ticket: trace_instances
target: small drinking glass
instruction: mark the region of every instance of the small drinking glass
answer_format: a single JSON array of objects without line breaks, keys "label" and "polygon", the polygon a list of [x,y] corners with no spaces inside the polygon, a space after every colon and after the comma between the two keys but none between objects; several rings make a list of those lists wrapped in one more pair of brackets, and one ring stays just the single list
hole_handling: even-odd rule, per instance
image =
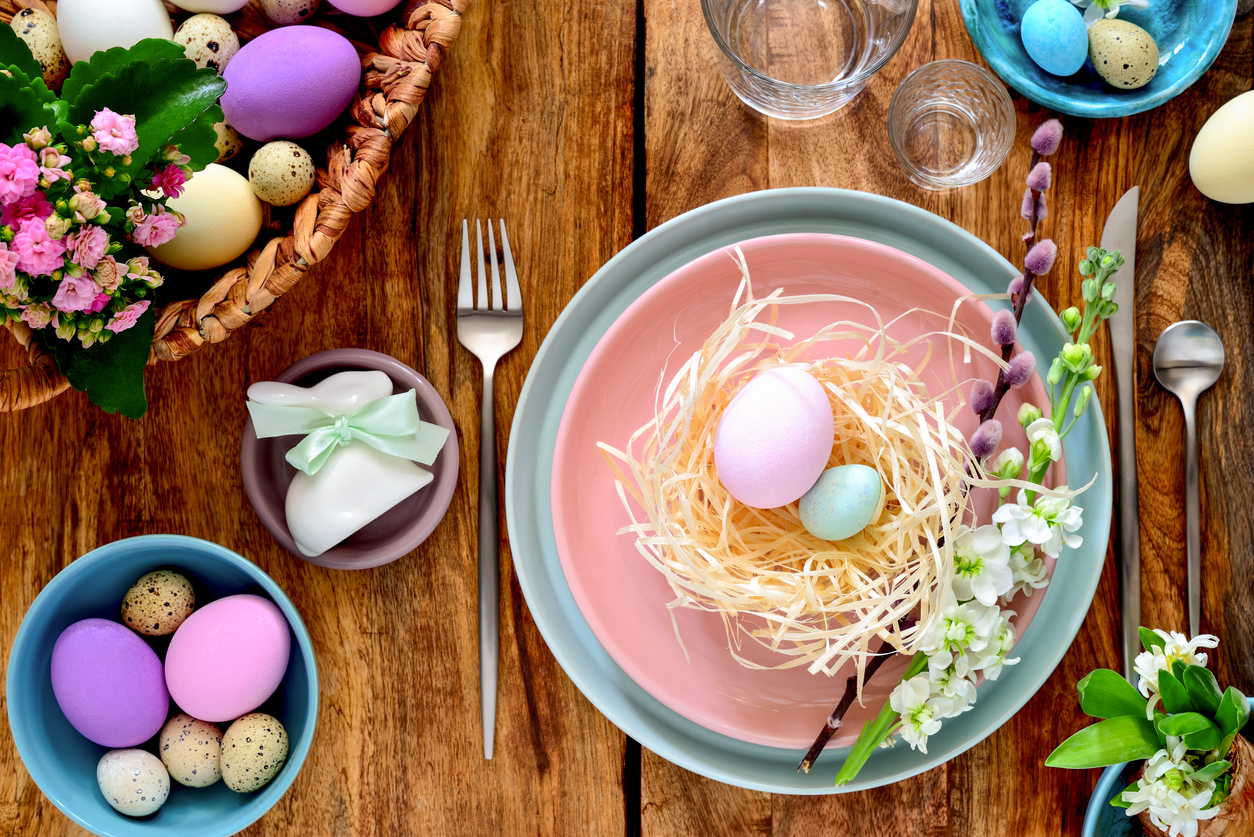
[{"label": "small drinking glass", "polygon": [[790,120],[812,119],[832,113],[850,102],[871,78],[900,48],[913,23],[918,0],[701,0],[705,19],[719,49],[718,64],[731,89],[746,105],[768,116]]},{"label": "small drinking glass", "polygon": [[1016,130],[1016,113],[1010,97],[1000,81],[981,67],[962,60],[943,60],[926,64],[910,73],[897,88],[887,109],[887,128],[893,150],[911,181],[927,189],[938,190],[970,185],[986,178],[1003,163],[1012,145]]}]

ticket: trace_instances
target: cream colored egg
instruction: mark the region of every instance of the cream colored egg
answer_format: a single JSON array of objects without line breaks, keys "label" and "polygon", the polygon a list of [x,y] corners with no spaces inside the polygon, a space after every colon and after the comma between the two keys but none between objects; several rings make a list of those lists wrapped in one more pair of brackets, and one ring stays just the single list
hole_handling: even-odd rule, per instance
[{"label": "cream colored egg", "polygon": [[209,13],[217,15],[222,15],[238,11],[247,4],[247,0],[172,0],[176,6],[187,11],[198,13]]},{"label": "cream colored egg", "polygon": [[247,252],[260,231],[263,220],[263,210],[247,179],[230,168],[216,164],[211,164],[188,180],[182,195],[168,202],[170,208],[183,214],[186,220],[172,241],[155,248],[148,248],[149,254],[170,267],[188,270],[202,270],[217,267],[232,261]]},{"label": "cream colored egg", "polygon": [[147,38],[173,39],[173,28],[169,15],[160,0],[59,0],[57,7],[57,20],[61,42],[65,52],[71,62],[89,59],[96,52],[118,46],[129,47]]},{"label": "cream colored egg", "polygon": [[221,769],[223,779],[228,788],[239,793],[249,793],[260,789],[277,775],[287,757],[289,745],[287,733],[281,723],[271,716],[261,713],[251,713],[236,720],[222,737]]},{"label": "cream colored egg", "polygon": [[1254,203],[1254,91],[1248,91],[1232,99],[1215,111],[1199,131],[1191,149],[1189,164],[1191,178],[1199,190],[1210,199],[1223,203],[1234,204]]},{"label": "cream colored egg", "polygon": [[168,570],[160,570],[145,574],[126,593],[121,608],[121,614],[124,625],[142,634],[152,636],[163,636],[173,633],[193,611],[195,606],[195,596],[191,583],[182,574]]},{"label": "cream colored egg", "polygon": [[56,20],[49,13],[40,10],[27,8],[16,13],[11,22],[11,28],[26,44],[35,59],[42,66],[42,77],[46,85],[54,91],[59,91],[70,70],[70,64],[62,46]]},{"label": "cream colored egg", "polygon": [[227,122],[220,122],[213,125],[217,136],[215,143],[219,156],[215,162],[222,163],[234,158],[243,148],[243,143],[239,134]]},{"label": "cream colored egg", "polygon": [[297,203],[309,193],[315,180],[315,166],[309,153],[295,143],[288,141],[273,141],[263,146],[254,154],[249,164],[249,181],[254,191],[260,199],[275,206],[287,206]]},{"label": "cream colored egg", "polygon": [[260,6],[266,18],[273,24],[279,26],[285,26],[303,23],[309,19],[317,10],[322,0],[260,0]]},{"label": "cream colored egg", "polygon": [[160,760],[152,754],[140,749],[120,749],[107,752],[97,765],[97,780],[101,791],[110,806],[124,815],[137,817],[151,814],[158,810],[167,800],[170,789],[170,780],[168,772]]},{"label": "cream colored egg", "polygon": [[1089,28],[1089,57],[1096,71],[1108,84],[1121,89],[1135,89],[1144,86],[1155,76],[1158,68],[1159,50],[1152,36],[1145,30],[1125,20],[1102,18]]},{"label": "cream colored egg", "polygon": [[185,786],[198,788],[211,786],[221,778],[220,760],[222,745],[222,733],[219,727],[211,723],[195,719],[184,713],[178,713],[169,719],[160,732],[158,750],[161,760],[173,780]]},{"label": "cream colored egg", "polygon": [[197,14],[187,19],[174,35],[174,42],[184,47],[185,55],[201,68],[211,68],[222,74],[230,60],[240,50],[240,43],[236,34],[225,19],[213,14]]}]

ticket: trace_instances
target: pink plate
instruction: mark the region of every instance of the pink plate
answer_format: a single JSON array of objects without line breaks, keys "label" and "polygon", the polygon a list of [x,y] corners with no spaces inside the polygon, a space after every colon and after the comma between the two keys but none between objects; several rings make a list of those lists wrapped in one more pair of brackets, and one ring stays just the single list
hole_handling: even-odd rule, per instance
[{"label": "pink plate", "polygon": [[[786,748],[807,748],[840,697],[849,668],[832,677],[808,674],[805,667],[766,671],[745,669],[732,658],[722,620],[715,614],[675,609],[684,647],[676,640],[667,604],[675,597],[661,575],[636,551],[631,536],[617,534],[629,521],[615,490],[613,475],[597,446],[598,440],[622,449],[633,432],[652,417],[659,380],[666,381],[727,316],[741,276],[726,247],[690,262],[647,291],[617,319],[595,348],[576,381],[559,427],[553,464],[551,493],[556,544],[567,582],[585,620],[611,657],[634,681],[669,708],[714,731],[748,742]],[[856,238],[819,234],[793,234],[757,238],[742,243],[757,298],[781,286],[787,294],[834,293],[871,303],[886,322],[903,315],[888,331],[896,339],[945,328],[954,301],[970,292],[937,268],[892,248]],[[835,320],[850,320],[875,325],[871,312],[857,304],[825,303],[781,308],[778,323],[802,339]],[[865,706],[855,705],[833,745],[851,745],[864,721],[879,711],[906,662],[894,660],[865,688]],[[963,302],[957,320],[975,340],[987,341],[993,312],[981,302]],[[953,385],[947,345],[939,344],[923,378],[940,393]],[[976,354],[968,366],[959,349],[953,352],[958,383],[996,374],[994,363]],[[1020,635],[1041,601],[1041,593],[1014,601]],[[1032,404],[1048,404],[1039,376],[1025,388]],[[1023,399],[1019,391],[1011,391],[998,414],[1013,417]],[[1024,445],[1023,431],[1009,419],[1004,444]],[[965,409],[958,423],[966,433],[975,428],[975,416]],[[754,650],[748,656],[770,665],[775,654]],[[828,355],[845,350],[840,343],[831,343]]]}]

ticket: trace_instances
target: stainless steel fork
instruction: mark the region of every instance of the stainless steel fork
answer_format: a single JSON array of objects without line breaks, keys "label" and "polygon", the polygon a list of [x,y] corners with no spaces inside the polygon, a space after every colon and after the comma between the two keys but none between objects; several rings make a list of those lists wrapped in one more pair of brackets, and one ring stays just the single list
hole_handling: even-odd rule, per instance
[{"label": "stainless steel fork", "polygon": [[488,223],[488,251],[491,268],[491,297],[489,302],[488,277],[485,264],[482,228],[477,218],[476,232],[478,260],[477,296],[473,292],[468,222],[463,220],[460,275],[457,311],[457,330],[459,342],[479,359],[483,368],[483,383],[479,483],[478,576],[480,689],[485,759],[493,758],[497,697],[499,647],[499,556],[497,474],[494,405],[494,370],[499,359],[520,344],[523,328],[521,292],[504,222],[500,221],[503,266],[505,275],[505,295],[503,303],[496,244],[491,219]]}]

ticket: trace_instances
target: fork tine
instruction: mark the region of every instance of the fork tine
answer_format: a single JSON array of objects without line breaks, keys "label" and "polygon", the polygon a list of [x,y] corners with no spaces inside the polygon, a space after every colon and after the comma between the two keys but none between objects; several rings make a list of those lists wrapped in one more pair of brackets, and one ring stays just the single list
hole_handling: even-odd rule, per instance
[{"label": "fork tine", "polygon": [[468,230],[468,221],[463,218],[463,231],[461,247],[460,274],[457,305],[459,309],[473,309],[472,278]]},{"label": "fork tine", "polygon": [[503,310],[501,286],[492,220],[488,220],[489,244],[488,253],[491,266],[491,284],[492,298],[491,309],[499,313]]},{"label": "fork tine", "polygon": [[522,306],[521,292],[507,234],[504,220],[500,219],[504,269],[506,277],[507,293],[506,301],[507,311],[520,311]]},{"label": "fork tine", "polygon": [[487,278],[485,265],[481,221],[476,219],[478,259],[477,286],[477,293],[478,311],[488,311]]}]

